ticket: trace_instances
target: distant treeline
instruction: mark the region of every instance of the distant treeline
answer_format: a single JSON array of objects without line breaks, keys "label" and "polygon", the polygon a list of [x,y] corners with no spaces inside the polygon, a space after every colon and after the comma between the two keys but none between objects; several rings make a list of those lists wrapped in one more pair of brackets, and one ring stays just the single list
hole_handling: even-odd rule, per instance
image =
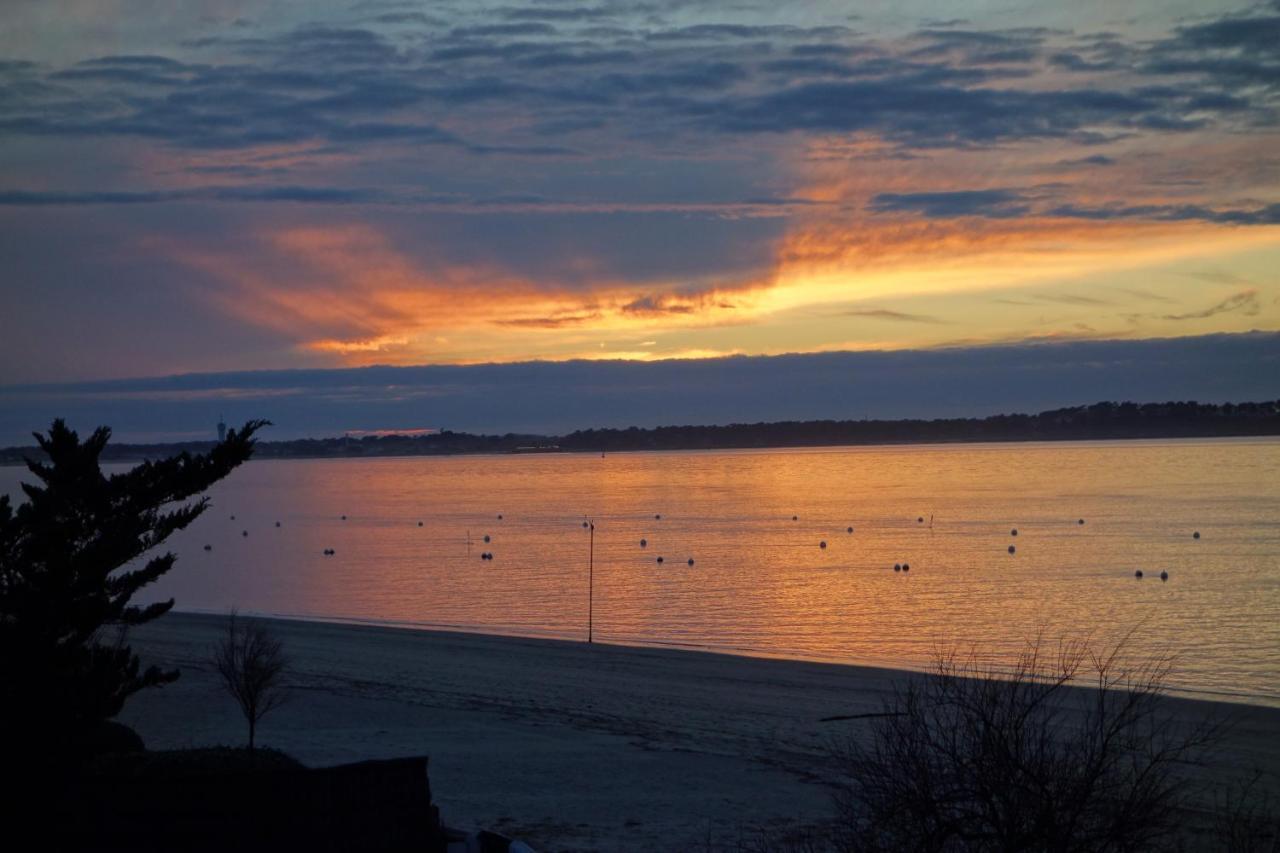
[{"label": "distant treeline", "polygon": [[[255,459],[408,456],[515,452],[532,448],[583,452],[786,447],[873,444],[1212,437],[1280,435],[1280,400],[1251,403],[1202,404],[1194,402],[1138,403],[1101,402],[1092,405],[1051,410],[1034,415],[1012,414],[986,417],[925,420],[824,420],[702,426],[581,430],[560,437],[522,434],[476,435],[447,431],[425,435],[392,435],[258,442]],[[103,460],[131,460],[163,457],[183,451],[208,451],[214,441],[161,444],[109,444],[103,455]],[[35,446],[0,449],[0,464],[21,464],[25,457],[40,457],[40,452]]]}]

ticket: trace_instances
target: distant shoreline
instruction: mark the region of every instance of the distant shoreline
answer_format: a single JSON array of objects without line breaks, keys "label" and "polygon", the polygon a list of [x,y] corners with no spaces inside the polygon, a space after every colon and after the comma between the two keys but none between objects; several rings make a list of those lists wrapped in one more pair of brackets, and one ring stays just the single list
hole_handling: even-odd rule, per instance
[{"label": "distant shoreline", "polygon": [[[589,453],[901,445],[1263,437],[1280,436],[1280,400],[1231,404],[1200,404],[1193,402],[1143,403],[1103,403],[1041,412],[1035,415],[1008,414],[977,418],[874,420],[820,420],[741,424],[581,430],[561,436],[521,434],[477,435],[446,430],[426,435],[384,435],[257,442],[256,459],[370,458],[499,454]],[[140,444],[119,443],[107,445],[101,460],[125,462],[167,457],[183,452],[206,452],[216,443],[211,441]],[[37,446],[0,448],[0,466],[23,465],[26,457],[40,457]]]},{"label": "distant shoreline", "polygon": [[[557,455],[577,456],[601,453],[649,453],[730,450],[771,450],[870,447],[1052,443],[1068,444],[1077,442],[1271,438],[1280,438],[1280,430],[1266,432],[1105,435],[1065,436],[1061,437],[918,439],[780,444],[725,444],[712,446],[609,448],[602,450],[579,448],[532,452],[528,451],[480,449],[470,450],[438,450],[373,453],[282,453],[262,452],[277,442],[259,442],[252,461],[278,460],[377,459],[471,456],[537,456]],[[214,446],[213,442],[195,444],[184,442],[154,446],[171,449],[122,454],[110,446],[101,458],[104,463],[141,462],[186,452],[203,452]],[[26,466],[24,456],[40,457],[39,449],[35,446],[27,448],[0,448],[0,468]]]}]

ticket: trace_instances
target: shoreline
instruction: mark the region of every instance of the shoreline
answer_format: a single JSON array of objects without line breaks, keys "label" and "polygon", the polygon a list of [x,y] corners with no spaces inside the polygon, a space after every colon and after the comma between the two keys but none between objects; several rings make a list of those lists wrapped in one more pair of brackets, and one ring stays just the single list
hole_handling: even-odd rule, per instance
[{"label": "shoreline", "polygon": [[[1227,441],[1280,440],[1280,432],[1266,432],[1118,435],[1045,436],[969,438],[892,439],[834,443],[726,444],[711,446],[610,448],[564,448],[554,451],[533,453],[490,449],[371,453],[308,454],[256,455],[250,462],[290,461],[407,459],[467,457],[497,457],[593,456],[599,453],[620,454],[733,452],[750,451],[764,452],[792,450],[836,450],[854,448],[877,448],[979,446],[1042,444],[1051,445],[1085,443],[1105,444],[1138,442]],[[149,451],[114,455],[110,444],[102,459],[103,464],[138,463],[188,451],[205,452],[217,442],[210,440],[198,442],[179,442],[147,446]],[[39,447],[0,447],[0,468],[26,467],[21,454],[39,454]],[[289,443],[294,440],[260,441],[258,447]],[[298,441],[327,441],[339,439],[331,437]]]},{"label": "shoreline", "polygon": [[[273,618],[270,623],[291,659],[291,700],[260,723],[260,740],[313,766],[409,755],[429,755],[432,788],[445,820],[453,825],[485,827],[526,839],[539,851],[703,849],[708,839],[729,845],[755,831],[820,824],[830,817],[829,748],[833,740],[858,735],[866,722],[827,719],[879,712],[894,683],[910,675],[902,670],[670,649]],[[219,616],[173,612],[129,634],[145,664],[177,665],[183,672],[178,682],[134,696],[118,719],[136,729],[151,749],[243,744],[244,725],[207,659],[226,622]],[[1166,708],[1178,720],[1230,719],[1234,725],[1220,752],[1223,767],[1280,771],[1280,708],[1170,697]]]},{"label": "shoreline", "polygon": [[[599,646],[622,649],[683,652],[733,658],[815,664],[892,673],[896,679],[930,675],[931,669],[925,665],[915,666],[909,662],[886,659],[849,660],[805,654],[801,651],[787,650],[775,651],[752,647],[690,643],[632,638],[598,638],[592,643],[572,637],[550,633],[543,635],[502,631],[501,627],[369,618],[241,610],[239,615],[276,621],[382,629],[451,636],[491,638],[497,640],[523,640],[546,641],[581,646]],[[1171,685],[1167,690],[1168,695],[1185,700],[1276,709],[1280,709],[1280,694],[1253,694]],[[227,613],[220,611],[176,608],[170,613],[224,619]]]}]

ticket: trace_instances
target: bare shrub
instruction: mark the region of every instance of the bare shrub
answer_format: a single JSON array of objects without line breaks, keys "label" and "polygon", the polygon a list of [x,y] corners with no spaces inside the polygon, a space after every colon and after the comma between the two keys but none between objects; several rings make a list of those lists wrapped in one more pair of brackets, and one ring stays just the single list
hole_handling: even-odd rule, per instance
[{"label": "bare shrub", "polygon": [[837,798],[839,848],[851,851],[1123,851],[1158,848],[1171,843],[1179,828],[1179,814],[1190,792],[1184,765],[1201,762],[1222,731],[1218,723],[1183,723],[1162,698],[1172,662],[1166,657],[1131,658],[1122,653],[1130,638],[1101,652],[1084,640],[1047,643],[1042,635],[1029,642],[1007,670],[955,649],[938,653],[934,673],[902,685],[871,724],[868,740],[852,740],[840,750],[842,783]]},{"label": "bare shrub", "polygon": [[1273,792],[1276,780],[1261,771],[1255,771],[1252,775],[1218,791],[1215,800],[1215,821],[1213,829],[1216,845],[1226,853],[1275,853],[1280,850],[1280,814],[1276,812]]},{"label": "bare shrub", "polygon": [[213,661],[227,690],[238,704],[248,724],[248,749],[254,749],[257,723],[285,700],[284,677],[287,667],[287,659],[283,652],[283,643],[274,634],[265,622],[256,619],[240,620],[233,610],[227,620],[227,634],[215,647]]}]

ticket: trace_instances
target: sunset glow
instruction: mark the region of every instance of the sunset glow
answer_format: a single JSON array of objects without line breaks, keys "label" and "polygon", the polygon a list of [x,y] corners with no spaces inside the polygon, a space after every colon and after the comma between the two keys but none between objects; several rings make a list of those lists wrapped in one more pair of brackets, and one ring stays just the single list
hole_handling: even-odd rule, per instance
[{"label": "sunset glow", "polygon": [[[975,4],[940,22],[929,3],[907,3],[896,13],[819,3],[803,24],[777,22],[766,9],[673,4],[665,13],[637,14],[623,4],[561,9],[473,4],[440,17],[385,3],[294,5],[264,2],[199,4],[142,26],[94,3],[18,4],[1,35],[0,216],[6,235],[5,313],[22,321],[4,340],[3,382],[86,379],[186,370],[614,358],[649,360],[723,355],[912,348],[1076,338],[1147,338],[1280,329],[1280,226],[1276,72],[1274,10],[1170,5],[1132,22],[1111,19],[1105,3],[1079,10],[1068,25],[1047,5],[1008,21]],[[127,351],[111,346],[125,330],[160,321],[176,330],[197,314],[203,322],[153,346],[146,335]],[[75,347],[74,360],[39,353],[35,340]],[[67,310],[80,319],[60,330],[52,320]]]}]

